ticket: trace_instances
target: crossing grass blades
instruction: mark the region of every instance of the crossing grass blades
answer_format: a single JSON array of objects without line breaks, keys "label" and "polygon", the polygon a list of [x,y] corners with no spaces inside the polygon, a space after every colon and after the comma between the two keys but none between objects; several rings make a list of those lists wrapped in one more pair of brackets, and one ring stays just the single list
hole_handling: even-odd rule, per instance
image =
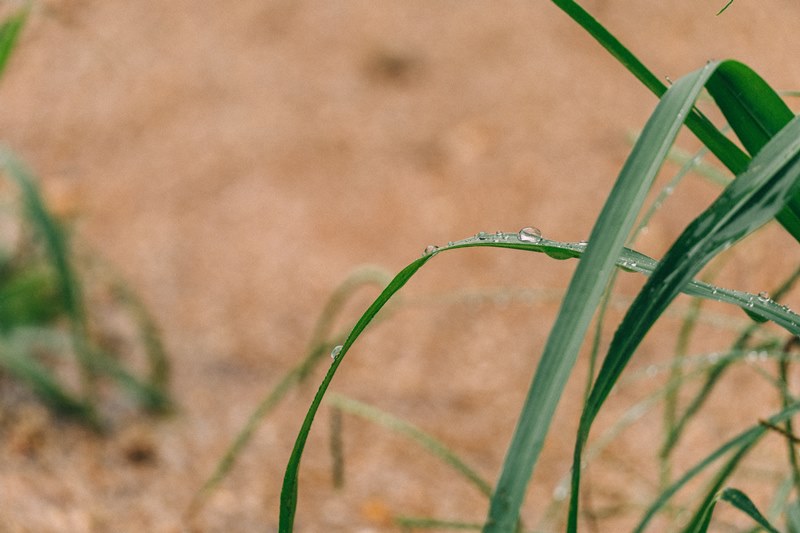
[{"label": "crossing grass blades", "polygon": [[[224,476],[255,423],[275,405],[290,384],[298,383],[332,346],[334,357],[308,410],[286,468],[281,497],[279,531],[293,531],[298,495],[298,472],[307,437],[333,377],[358,338],[418,270],[439,255],[473,247],[505,248],[545,254],[556,259],[579,259],[537,367],[496,485],[492,488],[439,443],[412,426],[336,395],[329,403],[408,436],[455,467],[489,497],[488,513],[483,525],[432,519],[408,519],[400,524],[417,528],[481,529],[487,533],[502,533],[525,530],[519,519],[523,499],[560,400],[595,316],[603,317],[618,268],[648,277],[642,289],[630,304],[596,373],[591,372],[575,442],[572,475],[567,481],[566,531],[575,533],[579,527],[582,460],[597,453],[587,439],[595,419],[648,332],[680,293],[739,307],[753,320],[732,342],[731,350],[698,370],[703,385],[682,413],[678,409],[676,395],[689,374],[682,375],[676,362],[670,386],[656,393],[656,400],[664,399],[668,416],[661,458],[665,472],[670,470],[670,455],[686,426],[730,368],[755,348],[770,352],[781,364],[774,380],[782,398],[782,408],[705,452],[704,458],[675,478],[667,475],[661,491],[641,517],[635,531],[646,531],[655,516],[667,509],[674,494],[703,473],[712,479],[676,528],[685,532],[706,532],[712,524],[717,503],[724,502],[742,512],[754,527],[776,532],[778,519],[792,531],[800,531],[800,471],[794,448],[797,439],[790,420],[800,409],[800,402],[786,384],[793,340],[783,344],[774,337],[766,344],[755,345],[756,331],[769,321],[783,329],[790,340],[800,335],[800,316],[775,301],[790,289],[800,272],[795,272],[769,296],[717,287],[694,279],[713,259],[774,218],[795,240],[800,241],[800,121],[776,92],[748,66],[735,61],[711,61],[667,86],[596,20],[573,0],[552,0],[660,99],[627,159],[585,243],[566,243],[542,238],[533,228],[494,234],[480,234],[440,247],[431,247],[390,280],[347,335],[316,336],[306,360],[278,386],[256,413],[205,489],[209,489]],[[684,125],[735,175],[713,203],[687,226],[659,261],[630,248],[640,228],[634,228],[655,178]],[[766,435],[777,435],[786,441],[788,482],[777,507],[763,514],[743,489],[726,485],[738,466]],[[704,90],[710,95],[744,150],[722,132],[694,106]],[[688,313],[679,336],[687,338],[698,316]]]}]

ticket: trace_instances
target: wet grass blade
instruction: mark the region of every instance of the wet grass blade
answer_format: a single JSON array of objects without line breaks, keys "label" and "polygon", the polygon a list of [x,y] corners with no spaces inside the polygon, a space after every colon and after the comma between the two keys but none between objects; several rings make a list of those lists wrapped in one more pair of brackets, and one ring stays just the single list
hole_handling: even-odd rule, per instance
[{"label": "wet grass blade", "polygon": [[575,362],[590,322],[610,278],[612,269],[634,224],[645,197],[684,120],[708,78],[713,72],[715,64],[709,64],[701,69],[678,80],[663,97],[644,129],[614,186],[591,233],[589,244],[574,274],[551,332],[527,396],[492,499],[484,531],[488,533],[510,532],[514,529],[527,486],[550,426],[554,412]]},{"label": "wet grass blade", "polygon": [[747,171],[732,182],[708,209],[690,224],[670,249],[633,303],[616,333],[581,419],[573,462],[573,479],[570,518],[570,532],[577,529],[578,490],[580,478],[580,455],[593,420],[645,334],[689,280],[717,254],[773,218],[798,191],[798,179],[800,175],[800,119],[794,119],[763,148],[753,160]]},{"label": "wet grass blade", "polygon": [[286,533],[293,531],[295,512],[296,512],[299,468],[302,455],[314,418],[318,410],[323,397],[336,371],[353,343],[369,325],[381,309],[388,303],[392,296],[404,286],[408,281],[435,254],[430,254],[414,261],[400,272],[381,293],[360,318],[347,338],[338,354],[334,359],[319,388],[305,417],[297,438],[286,469],[282,486],[279,525],[279,532]]},{"label": "wet grass blade", "polygon": [[[330,368],[308,412],[288,465],[286,475],[293,477],[284,483],[281,504],[281,515],[291,513],[291,519],[287,516],[281,531],[291,531],[297,500],[297,475],[304,445],[314,417],[324,394],[342,357],[392,296],[410,279],[423,264],[436,255],[458,249],[482,247],[503,248],[544,254],[554,259],[563,260],[582,257],[587,249],[586,243],[568,243],[542,239],[536,242],[521,241],[517,233],[503,233],[489,237],[470,237],[440,248],[436,253],[416,260],[398,274],[359,320],[358,324],[347,338],[339,355]],[[686,294],[731,304],[750,311],[776,323],[794,334],[800,335],[800,316],[770,300],[760,299],[754,294],[714,286],[698,281],[691,281],[682,288]],[[613,265],[626,271],[650,275],[657,269],[658,261],[631,249],[624,248]],[[282,396],[295,381],[298,376],[292,372],[273,392],[267,399],[271,408],[276,400],[272,395]],[[331,342],[325,342],[310,353],[307,358],[317,361],[323,355],[328,355]],[[305,376],[308,370],[306,359],[297,370]]]},{"label": "wet grass blade", "polygon": [[[735,61],[726,61],[718,70],[716,74],[709,82],[707,88],[733,130],[747,151],[753,156],[759,152],[767,142],[794,118],[794,114],[782,99],[757,73],[742,63]],[[775,218],[797,239],[800,240],[800,198],[794,196]]]},{"label": "wet grass blade", "polygon": [[382,269],[370,265],[356,269],[335,290],[324,307],[314,327],[305,355],[299,364],[287,372],[274,388],[268,393],[251,414],[246,424],[234,439],[216,466],[213,472],[193,497],[186,514],[192,516],[200,510],[206,499],[233,468],[236,460],[254,434],[259,424],[279,403],[288,391],[305,380],[314,368],[330,353],[333,346],[344,340],[345,336],[334,334],[332,330],[334,322],[339,316],[343,307],[354,293],[363,286],[376,285],[383,288],[390,282],[391,276]]}]

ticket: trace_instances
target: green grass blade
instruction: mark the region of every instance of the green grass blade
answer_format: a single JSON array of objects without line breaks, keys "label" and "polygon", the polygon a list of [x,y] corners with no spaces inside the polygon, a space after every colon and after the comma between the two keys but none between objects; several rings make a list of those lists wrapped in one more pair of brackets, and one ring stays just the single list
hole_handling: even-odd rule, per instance
[{"label": "green grass blade", "polygon": [[725,488],[714,500],[709,507],[708,512],[709,521],[703,527],[699,529],[699,533],[706,533],[716,501],[722,500],[727,502],[746,514],[755,522],[770,533],[780,533],[757,508],[747,495],[735,488]]},{"label": "green grass blade", "polygon": [[315,325],[305,354],[300,363],[286,373],[258,405],[217,464],[213,472],[193,497],[186,513],[191,516],[199,511],[206,499],[232,469],[239,455],[251,439],[260,423],[278,404],[292,387],[302,383],[338,342],[343,341],[346,335],[335,335],[331,332],[335,320],[340,314],[342,309],[356,291],[365,285],[376,285],[383,288],[390,282],[391,276],[382,269],[370,265],[356,269],[336,288],[324,307]]},{"label": "green grass blade", "polygon": [[[696,281],[690,281],[682,289],[686,294],[731,304],[750,311],[776,323],[794,334],[800,335],[800,316],[770,300],[759,299],[756,295],[719,287]],[[503,233],[499,235],[472,237],[455,242],[439,249],[437,254],[459,249],[481,247],[503,248],[544,254],[556,259],[580,258],[586,251],[587,243],[569,243],[543,239],[534,243],[519,240],[518,233]],[[291,531],[296,503],[296,476],[305,441],[316,411],[335,370],[333,364],[313,402],[300,433],[287,470],[287,475],[293,476],[285,490],[294,491],[282,494],[282,514],[292,513],[291,522],[286,516],[286,528],[280,531]],[[348,337],[334,365],[341,361],[342,356],[375,317],[378,312],[432,255],[415,261],[399,273],[364,314]],[[633,250],[624,248],[614,264],[625,271],[651,275],[658,266],[658,261]],[[272,392],[280,396],[298,377],[293,374],[286,377],[291,380]],[[316,346],[316,350],[307,357],[316,359],[327,352],[324,347],[330,347],[328,343]],[[269,403],[270,408],[277,399],[272,399]],[[301,374],[307,374],[304,366]]]},{"label": "green grass blade", "polygon": [[0,346],[0,365],[15,377],[28,384],[37,396],[59,414],[76,418],[85,422],[96,428],[100,427],[96,414],[91,405],[78,398],[67,390],[57,381],[49,370],[27,354],[19,352],[3,342]]},{"label": "green grass blade", "polygon": [[633,226],[646,195],[684,120],[708,78],[713,72],[715,64],[708,64],[701,69],[678,80],[662,98],[623,168],[593,229],[587,249],[574,274],[551,332],[527,396],[492,499],[484,531],[488,533],[509,532],[514,529],[527,486],[545,439],[556,407],[575,362],[589,324],[609,279],[614,265]]},{"label": "green grass blade", "polygon": [[577,495],[580,477],[580,455],[593,420],[645,334],[679,292],[682,286],[717,254],[770,220],[798,190],[797,182],[800,175],[800,119],[795,119],[770,141],[753,160],[747,171],[736,179],[708,209],[690,224],[673,245],[635,300],[616,333],[582,417],[575,448],[570,523],[574,531],[577,526]]},{"label": "green grass blade", "polygon": [[[744,450],[748,450],[753,446],[769,431],[766,425],[759,423],[729,440],[691,468],[687,472],[661,493],[654,503],[650,506],[634,531],[640,533],[644,531],[646,527],[659,510],[665,505],[674,494],[714,462],[729,452],[734,451],[734,457]],[[786,420],[800,410],[800,401],[782,410],[768,419],[769,424],[776,425]]]},{"label": "green grass blade", "polygon": [[401,289],[408,281],[426,262],[436,254],[430,254],[416,260],[405,268],[394,278],[357,322],[338,354],[334,359],[317,392],[307,413],[297,438],[286,469],[282,488],[279,524],[279,532],[288,533],[293,530],[297,501],[298,478],[300,461],[314,418],[318,410],[323,397],[335,373],[350,347],[395,293]]},{"label": "green grass blade", "polygon": [[450,466],[487,497],[491,496],[491,485],[444,444],[411,423],[393,416],[375,407],[338,394],[333,394],[328,399],[329,403],[345,412],[356,415],[377,424],[408,437]]},{"label": "green grass blade", "polygon": [[739,464],[754,446],[756,442],[756,440],[741,447],[723,466],[715,475],[706,494],[693,517],[682,531],[685,533],[705,533],[710,525],[714,507],[721,494],[720,490],[722,486],[738,466]]},{"label": "green grass blade", "polygon": [[[608,51],[632,74],[658,97],[662,96],[666,90],[665,84],[646,67],[637,57],[593,17],[578,4],[572,0],[552,0],[556,5],[582,27]],[[686,125],[715,155],[725,166],[735,174],[743,172],[750,158],[717,129],[714,125],[698,112],[694,111],[687,119]]]},{"label": "green grass blade", "polygon": [[73,343],[78,363],[81,368],[85,396],[89,397],[93,395],[94,381],[92,370],[92,355],[89,345],[87,320],[83,304],[83,295],[69,255],[69,247],[62,228],[47,210],[33,175],[6,149],[0,147],[0,166],[17,186],[21,192],[26,211],[31,222],[43,238],[51,261],[57,273],[63,304],[69,317],[73,335]]},{"label": "green grass blade", "polygon": [[[757,154],[767,142],[794,118],[794,114],[778,94],[754,71],[740,62],[729,61],[721,65],[716,74],[709,82],[707,88],[733,130],[751,156]],[[793,197],[786,208],[777,214],[777,219],[796,239],[800,241],[800,198]]]},{"label": "green grass blade", "polygon": [[0,77],[1,77],[7,65],[9,57],[18,40],[18,37],[27,17],[29,9],[26,7],[21,9],[4,21],[0,26]]}]

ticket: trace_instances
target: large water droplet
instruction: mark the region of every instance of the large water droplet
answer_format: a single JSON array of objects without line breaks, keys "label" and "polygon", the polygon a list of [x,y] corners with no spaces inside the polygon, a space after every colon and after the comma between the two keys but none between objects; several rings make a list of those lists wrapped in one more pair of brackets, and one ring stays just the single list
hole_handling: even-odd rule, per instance
[{"label": "large water droplet", "polygon": [[426,256],[434,254],[439,250],[439,247],[435,245],[429,245],[424,249],[423,256]]},{"label": "large water droplet", "polygon": [[762,291],[758,293],[758,300],[763,303],[765,303],[769,301],[769,295],[766,291]]},{"label": "large water droplet", "polygon": [[482,232],[478,232],[475,236],[478,240],[486,240],[488,237],[486,233],[487,232],[480,231]]},{"label": "large water droplet", "polygon": [[542,233],[538,228],[532,227],[526,227],[519,230],[518,235],[519,240],[525,242],[537,243],[541,241],[542,237]]},{"label": "large water droplet", "polygon": [[332,350],[330,354],[332,359],[336,359],[337,357],[340,353],[344,346],[340,345],[336,345]]}]

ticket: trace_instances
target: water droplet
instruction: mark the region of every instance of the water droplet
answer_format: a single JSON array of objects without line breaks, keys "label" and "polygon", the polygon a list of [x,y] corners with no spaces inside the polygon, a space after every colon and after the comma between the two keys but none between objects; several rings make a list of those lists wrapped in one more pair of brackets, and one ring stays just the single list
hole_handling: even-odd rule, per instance
[{"label": "water droplet", "polygon": [[553,499],[557,501],[565,501],[569,494],[569,487],[565,484],[562,483],[555,487],[553,491]]},{"label": "water droplet", "polygon": [[480,231],[482,232],[478,232],[475,236],[478,240],[485,240],[487,239],[487,235],[486,232]]},{"label": "water droplet", "polygon": [[717,295],[718,291],[719,290],[716,287],[711,290],[712,295]]},{"label": "water droplet", "polygon": [[336,359],[337,357],[340,353],[343,347],[342,345],[336,345],[332,350],[330,354],[332,359]]},{"label": "water droplet", "polygon": [[712,353],[708,356],[708,361],[712,364],[716,364],[720,359],[720,354],[716,352]]},{"label": "water droplet", "polygon": [[766,291],[762,291],[758,293],[758,300],[763,303],[765,303],[769,301],[769,295]]},{"label": "water droplet", "polygon": [[746,361],[750,362],[751,363],[756,362],[758,359],[758,353],[754,351],[750,351],[746,356]]},{"label": "water droplet", "polygon": [[646,371],[646,375],[649,377],[655,377],[658,373],[658,369],[656,365],[651,365],[647,367]]},{"label": "water droplet", "polygon": [[434,254],[439,250],[439,247],[435,245],[429,245],[424,249],[423,256],[426,256]]},{"label": "water droplet", "polygon": [[542,233],[538,228],[532,227],[526,227],[519,230],[518,235],[519,240],[525,242],[537,243],[541,241],[542,237]]},{"label": "water droplet", "polygon": [[448,241],[447,246],[452,246],[454,245],[454,241]]}]

